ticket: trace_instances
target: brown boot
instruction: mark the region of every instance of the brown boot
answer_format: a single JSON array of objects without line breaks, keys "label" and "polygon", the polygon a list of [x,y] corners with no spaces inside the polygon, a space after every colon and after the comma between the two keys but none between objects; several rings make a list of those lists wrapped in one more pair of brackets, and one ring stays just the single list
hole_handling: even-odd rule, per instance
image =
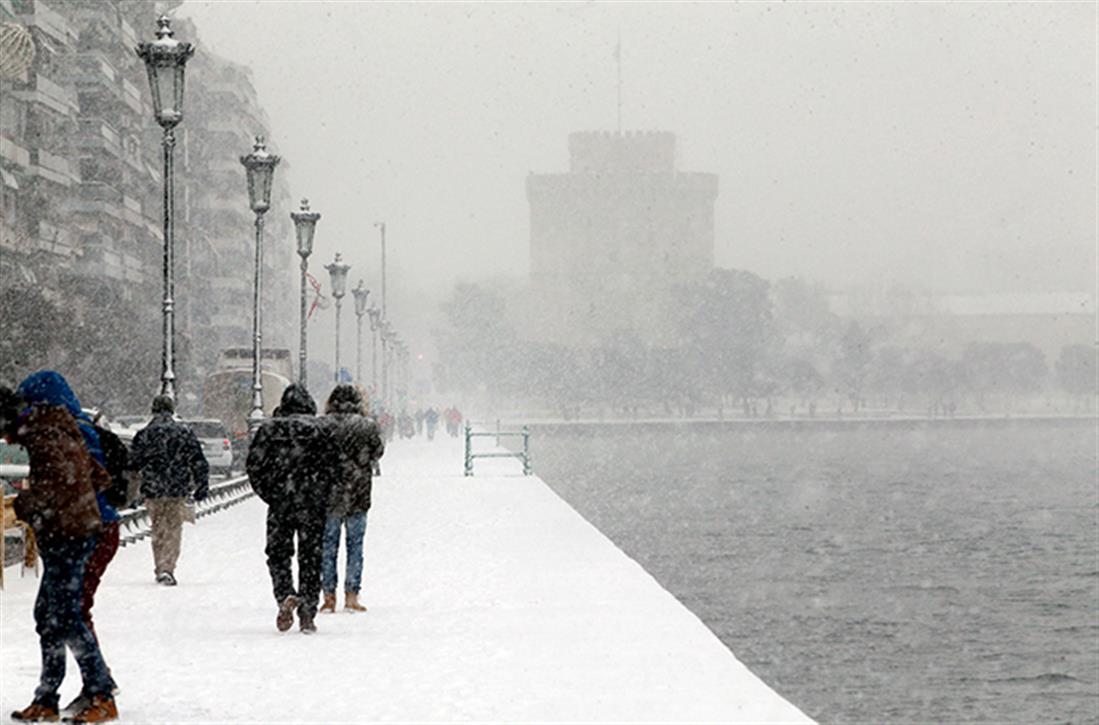
[{"label": "brown boot", "polygon": [[335,592],[329,593],[325,591],[323,602],[319,610],[322,613],[326,612],[331,613],[335,613],[336,603],[336,596]]},{"label": "brown boot", "polygon": [[22,710],[12,711],[11,716],[12,720],[19,721],[54,722],[59,721],[59,714],[56,709],[36,703],[33,703]]},{"label": "brown boot", "polygon": [[358,602],[358,593],[346,592],[345,595],[345,609],[354,612],[368,611],[366,607]]},{"label": "brown boot", "polygon": [[118,714],[115,702],[112,696],[108,694],[92,695],[90,702],[86,708],[67,718],[66,722],[81,723],[96,723],[117,720]]},{"label": "brown boot", "polygon": [[283,632],[287,631],[292,627],[293,623],[294,612],[298,605],[298,601],[296,595],[288,595],[279,606],[276,622],[277,631]]}]

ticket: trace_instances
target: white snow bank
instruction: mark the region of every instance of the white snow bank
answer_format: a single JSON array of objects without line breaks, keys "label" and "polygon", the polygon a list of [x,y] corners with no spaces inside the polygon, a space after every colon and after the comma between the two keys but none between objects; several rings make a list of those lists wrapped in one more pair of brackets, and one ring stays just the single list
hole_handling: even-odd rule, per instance
[{"label": "white snow bank", "polygon": [[[121,688],[117,703],[125,723],[193,722],[556,721],[806,722],[807,718],[756,677],[691,613],[536,477],[522,478],[518,461],[478,460],[475,478],[462,477],[461,439],[394,442],[384,460],[368,522],[362,599],[370,611],[318,616],[318,635],[275,631],[275,609],[263,555],[265,506],[255,499],[186,527],[176,589],[154,584],[149,541],[121,549],[104,578],[94,613],[107,660]],[[30,702],[40,664],[31,608],[37,581],[12,567],[0,603],[0,718]],[[72,659],[61,702],[77,693],[79,676]]]}]

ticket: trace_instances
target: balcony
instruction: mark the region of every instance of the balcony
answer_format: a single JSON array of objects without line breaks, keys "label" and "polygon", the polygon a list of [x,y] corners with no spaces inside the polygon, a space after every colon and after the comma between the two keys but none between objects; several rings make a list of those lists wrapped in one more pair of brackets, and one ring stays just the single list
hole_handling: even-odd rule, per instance
[{"label": "balcony", "polygon": [[146,221],[141,204],[138,200],[123,194],[122,198],[123,210],[123,215],[126,220],[135,226],[143,228]]},{"label": "balcony", "polygon": [[45,221],[39,221],[37,227],[36,243],[38,248],[53,253],[68,256],[74,252],[74,240],[70,231]]},{"label": "balcony", "polygon": [[69,200],[69,208],[72,212],[105,215],[110,216],[120,221],[124,219],[122,196],[118,190],[107,184],[99,182],[89,182],[80,184],[79,192],[77,198]]},{"label": "balcony", "polygon": [[79,131],[76,138],[76,147],[82,150],[95,149],[104,150],[113,155],[119,157],[123,156],[120,137],[117,132],[105,122],[100,119],[81,118],[79,122]]},{"label": "balcony", "polygon": [[123,102],[136,114],[140,116],[145,112],[142,95],[138,88],[131,82],[124,78],[121,79],[122,95]]},{"label": "balcony", "polygon": [[5,136],[0,136],[0,158],[1,158],[23,168],[29,168],[31,164],[30,152]]},{"label": "balcony", "polygon": [[79,180],[67,159],[60,157],[40,149],[31,153],[31,161],[35,166],[35,173],[39,176],[66,187]]},{"label": "balcony", "polygon": [[76,113],[78,108],[76,92],[63,87],[40,74],[35,74],[25,87],[13,91],[13,96],[29,103],[38,103],[64,115],[71,115]]},{"label": "balcony", "polygon": [[31,7],[31,12],[20,13],[18,20],[28,27],[37,27],[43,33],[61,44],[67,45],[77,42],[77,33],[64,17],[44,4],[41,0],[30,0],[22,5]]},{"label": "balcony", "polygon": [[120,19],[120,28],[124,43],[128,48],[132,48],[138,44],[138,39],[134,28],[124,19]]},{"label": "balcony", "polygon": [[73,79],[82,91],[93,91],[97,87],[101,90],[113,95],[119,94],[118,73],[114,66],[101,51],[85,51],[74,56],[73,73]]}]

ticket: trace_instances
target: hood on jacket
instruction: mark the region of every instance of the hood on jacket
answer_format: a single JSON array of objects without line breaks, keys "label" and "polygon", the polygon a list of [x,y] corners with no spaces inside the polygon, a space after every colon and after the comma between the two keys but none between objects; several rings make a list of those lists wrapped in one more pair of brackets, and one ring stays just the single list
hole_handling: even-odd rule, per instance
[{"label": "hood on jacket", "polygon": [[75,417],[79,418],[83,417],[79,400],[65,379],[60,373],[50,370],[43,370],[31,374],[22,381],[16,392],[23,397],[28,404],[43,404],[64,407]]},{"label": "hood on jacket", "polygon": [[347,384],[340,384],[333,389],[326,403],[325,413],[344,413],[363,414],[362,396],[354,386]]},{"label": "hood on jacket", "polygon": [[278,416],[284,416],[296,414],[315,415],[317,409],[314,401],[305,387],[296,382],[287,387],[282,396],[279,407],[274,414]]},{"label": "hood on jacket", "polygon": [[96,461],[105,466],[105,459],[98,436],[94,429],[90,418],[82,410],[78,399],[66,380],[60,373],[50,370],[42,370],[27,376],[18,387],[17,392],[29,404],[41,404],[62,407],[72,414],[76,420],[89,452]]}]

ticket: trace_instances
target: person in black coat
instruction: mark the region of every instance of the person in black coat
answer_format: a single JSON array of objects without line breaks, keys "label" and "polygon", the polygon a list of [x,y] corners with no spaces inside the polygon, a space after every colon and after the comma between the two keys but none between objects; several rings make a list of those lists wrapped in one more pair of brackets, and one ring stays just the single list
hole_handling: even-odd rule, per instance
[{"label": "person in black coat", "polygon": [[[255,434],[247,454],[246,467],[253,490],[268,506],[266,545],[267,563],[278,608],[276,626],[279,631],[287,631],[292,625],[296,609],[302,633],[316,632],[315,617],[321,585],[322,544],[326,513],[332,487],[336,479],[336,454],[329,436],[316,416],[315,403],[304,386],[292,384],[285,391],[273,417],[262,424]],[[294,587],[291,563],[297,537],[298,587]]]},{"label": "person in black coat", "polygon": [[152,521],[152,547],[154,558],[156,582],[170,586],[177,584],[174,572],[180,551],[182,525],[187,516],[187,498],[192,496],[197,502],[205,499],[208,493],[209,466],[195,433],[184,423],[174,418],[174,401],[170,396],[160,395],[154,398],[152,405],[153,418],[148,425],[137,433],[132,444],[132,463],[141,474],[141,492]]}]

